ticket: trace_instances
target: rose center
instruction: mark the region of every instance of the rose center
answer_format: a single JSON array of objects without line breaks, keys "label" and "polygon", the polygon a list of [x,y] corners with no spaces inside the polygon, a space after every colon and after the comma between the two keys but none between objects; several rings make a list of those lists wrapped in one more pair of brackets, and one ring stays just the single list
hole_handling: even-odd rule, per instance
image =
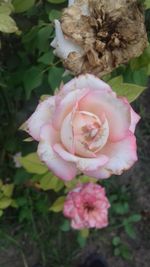
[{"label": "rose center", "polygon": [[84,209],[89,213],[93,211],[94,210],[94,206],[90,203],[86,202],[85,204],[84,202]]},{"label": "rose center", "polygon": [[75,114],[73,121],[73,130],[74,134],[75,142],[83,145],[85,149],[86,149],[95,153],[96,152],[102,148],[106,143],[108,138],[109,132],[108,122],[107,121],[104,116],[101,120],[100,120],[98,116],[89,112],[83,111],[77,111]]}]

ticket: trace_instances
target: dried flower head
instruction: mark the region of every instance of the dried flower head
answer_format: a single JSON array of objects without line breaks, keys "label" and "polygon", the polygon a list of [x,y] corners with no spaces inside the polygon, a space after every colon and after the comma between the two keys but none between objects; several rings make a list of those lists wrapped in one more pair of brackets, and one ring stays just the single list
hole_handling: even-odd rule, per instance
[{"label": "dried flower head", "polygon": [[147,37],[144,22],[144,16],[136,0],[73,0],[69,1],[69,7],[65,9],[62,14],[61,25],[59,21],[55,21],[56,37],[51,44],[55,49],[55,54],[62,58],[65,67],[76,75],[88,72],[92,73],[100,77],[105,74],[110,72],[121,64],[128,62],[131,58],[139,56],[147,45]]}]

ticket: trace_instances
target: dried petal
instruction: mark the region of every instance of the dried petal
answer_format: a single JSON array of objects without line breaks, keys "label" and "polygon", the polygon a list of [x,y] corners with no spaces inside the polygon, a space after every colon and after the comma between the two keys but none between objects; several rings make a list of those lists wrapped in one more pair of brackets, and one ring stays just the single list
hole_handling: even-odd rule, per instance
[{"label": "dried petal", "polygon": [[[139,56],[147,45],[147,37],[144,22],[144,16],[136,0],[91,0],[70,0],[68,8],[64,9],[61,20],[61,27],[64,37],[65,42],[71,43],[71,49],[67,51],[67,55],[63,56],[64,52],[55,50],[56,54],[63,59],[64,66],[76,75],[82,73],[90,72],[100,77],[110,72],[121,64],[128,62],[131,58]],[[56,41],[54,38],[54,46],[56,49]],[[57,45],[61,45],[58,40]],[[74,48],[75,44],[77,48]]]}]

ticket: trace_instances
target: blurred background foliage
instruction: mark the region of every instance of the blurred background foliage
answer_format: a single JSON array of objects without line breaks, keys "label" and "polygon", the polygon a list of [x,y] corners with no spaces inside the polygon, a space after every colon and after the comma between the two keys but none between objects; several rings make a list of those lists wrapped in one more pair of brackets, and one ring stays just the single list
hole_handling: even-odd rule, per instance
[{"label": "blurred background foliage", "polygon": [[[83,247],[88,236],[88,230],[78,233],[72,231],[68,237],[68,232],[70,229],[69,222],[53,212],[58,212],[62,210],[64,198],[64,194],[76,184],[77,180],[65,184],[47,170],[39,160],[34,152],[36,149],[36,143],[32,142],[28,142],[27,136],[18,130],[21,125],[29,116],[33,111],[38,102],[41,95],[53,94],[55,89],[58,88],[61,82],[66,82],[73,77],[70,75],[63,75],[65,71],[59,59],[54,56],[50,43],[54,37],[54,27],[53,20],[61,16],[61,11],[67,4],[67,0],[0,0],[0,54],[1,58],[0,67],[0,120],[1,124],[0,135],[0,211],[1,220],[0,223],[1,227],[0,234],[2,241],[0,244],[1,248],[7,246],[6,240],[11,243],[19,249],[23,258],[23,262],[25,261],[22,247],[19,242],[21,236],[27,234],[35,241],[41,253],[40,257],[44,266],[51,261],[52,266],[58,267],[63,262],[65,267],[70,266],[70,258],[74,257],[79,245]],[[120,94],[120,88],[124,88],[124,92],[131,102],[146,88],[149,74],[150,76],[150,47],[149,45],[142,55],[138,58],[131,60],[128,64],[120,66],[119,68],[103,78],[106,81]],[[106,187],[112,206],[110,217],[110,227],[122,227],[128,236],[134,239],[136,235],[134,228],[134,223],[140,221],[140,215],[130,211],[130,206],[131,196],[127,189],[123,186],[118,190],[115,181],[115,177],[108,181],[103,183]],[[119,236],[113,236],[112,247],[115,255],[123,257],[125,259],[131,259],[132,256],[127,246],[123,244]],[[150,42],[150,0],[141,1],[145,9],[145,23],[147,30],[149,40]],[[86,182],[93,178],[81,177],[82,182]],[[62,239],[64,243],[62,256],[61,251],[62,247]],[[99,234],[96,229],[94,235]],[[26,139],[24,143],[22,139]]]}]

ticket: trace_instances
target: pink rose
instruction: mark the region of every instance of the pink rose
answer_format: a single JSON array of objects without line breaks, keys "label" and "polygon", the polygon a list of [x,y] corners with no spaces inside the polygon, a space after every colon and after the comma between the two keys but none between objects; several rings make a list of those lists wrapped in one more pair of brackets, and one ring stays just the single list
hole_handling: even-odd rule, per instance
[{"label": "pink rose", "polygon": [[62,87],[58,93],[54,96],[49,97],[38,105],[37,109],[27,121],[27,130],[32,137],[39,142],[38,149],[38,154],[40,158],[56,175],[64,180],[70,180],[80,173],[97,178],[107,178],[113,174],[119,175],[125,170],[129,169],[137,159],[136,146],[136,139],[134,135],[135,127],[140,117],[135,113],[126,99],[117,96],[106,83],[92,75],[86,74],[72,80]]},{"label": "pink rose", "polygon": [[86,183],[88,184],[80,185],[70,192],[69,193],[66,199],[63,212],[65,216],[71,219],[71,225],[74,229],[91,228],[95,227],[96,228],[103,228],[107,226],[108,224],[108,209],[110,206],[109,202],[106,196],[105,195],[105,189],[99,185],[91,183]]}]

